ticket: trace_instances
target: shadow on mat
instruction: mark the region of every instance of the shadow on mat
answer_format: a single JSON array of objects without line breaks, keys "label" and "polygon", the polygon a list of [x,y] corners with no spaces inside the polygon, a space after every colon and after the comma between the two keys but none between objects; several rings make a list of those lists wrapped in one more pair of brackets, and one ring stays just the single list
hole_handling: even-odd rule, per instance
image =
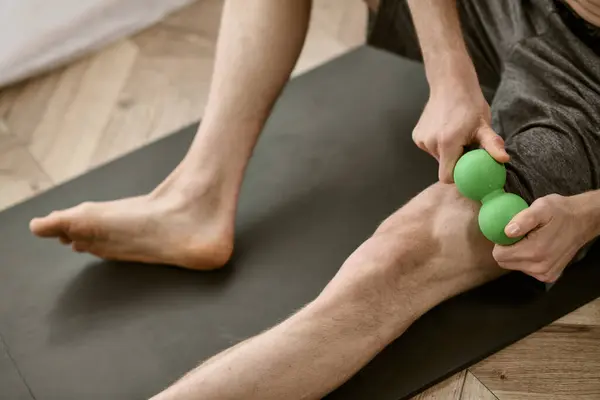
[{"label": "shadow on mat", "polygon": [[[152,313],[170,314],[174,315],[182,310],[189,309],[191,304],[200,310],[204,307],[216,307],[219,302],[227,301],[227,292],[232,284],[234,274],[247,271],[237,271],[240,262],[244,262],[243,269],[259,269],[264,267],[260,264],[281,261],[281,252],[292,243],[296,242],[294,232],[305,229],[307,222],[307,213],[311,206],[315,193],[323,189],[313,187],[274,205],[264,205],[264,210],[257,210],[261,218],[253,218],[237,228],[236,249],[229,263],[221,269],[212,271],[193,271],[169,266],[111,261],[97,261],[84,266],[81,270],[65,287],[48,317],[51,330],[50,341],[59,345],[81,340],[87,335],[110,330],[141,321]],[[337,205],[325,202],[325,207],[334,207]]]},{"label": "shadow on mat", "polygon": [[201,302],[203,298],[208,299],[226,288],[233,269],[227,267],[219,270],[202,273],[180,269],[174,267],[109,261],[99,261],[85,266],[82,270],[66,287],[49,316],[51,331],[51,341],[58,344],[71,341],[77,337],[95,329],[106,330],[114,326],[130,323],[132,319],[142,318],[153,310],[163,311],[170,307],[176,310],[178,303],[184,302],[191,297],[197,298]]}]

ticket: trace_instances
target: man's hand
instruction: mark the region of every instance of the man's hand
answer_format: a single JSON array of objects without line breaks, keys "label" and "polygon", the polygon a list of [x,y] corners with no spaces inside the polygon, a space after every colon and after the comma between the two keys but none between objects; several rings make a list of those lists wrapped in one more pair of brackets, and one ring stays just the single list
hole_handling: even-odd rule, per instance
[{"label": "man's hand", "polygon": [[490,109],[482,93],[475,68],[467,50],[461,29],[456,0],[408,0],[422,52],[427,78],[431,91],[430,99],[413,133],[413,139],[418,146],[436,158],[440,164],[439,171],[439,180],[446,183],[452,183],[454,166],[462,154],[466,145],[479,144],[485,149],[499,162],[507,162],[510,156],[505,152],[503,140],[490,128]]},{"label": "man's hand", "polygon": [[537,200],[527,209],[516,215],[506,228],[505,233],[510,237],[516,237],[527,234],[525,238],[513,245],[507,246],[496,245],[493,251],[493,256],[502,268],[521,271],[543,282],[555,282],[560,276],[567,265],[587,242],[587,238],[584,233],[585,220],[573,197],[565,197],[558,195],[550,195]]},{"label": "man's hand", "polygon": [[413,139],[417,146],[437,159],[439,163],[439,180],[445,183],[453,183],[453,171],[456,163],[464,151],[464,147],[473,144],[478,144],[489,152],[491,156],[499,162],[504,163],[508,161],[509,157],[504,148],[504,143],[502,138],[494,132],[490,125],[491,114],[490,109],[478,85],[472,89],[465,88],[458,84],[433,92],[413,133]]}]

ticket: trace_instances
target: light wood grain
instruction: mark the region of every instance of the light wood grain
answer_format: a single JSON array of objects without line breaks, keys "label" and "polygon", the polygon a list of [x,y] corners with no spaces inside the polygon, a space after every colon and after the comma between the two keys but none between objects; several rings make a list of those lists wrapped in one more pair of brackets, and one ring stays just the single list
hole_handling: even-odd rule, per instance
[{"label": "light wood grain", "polygon": [[463,371],[434,386],[413,398],[412,400],[460,400],[461,393],[465,378],[467,372]]},{"label": "light wood grain", "polygon": [[130,76],[121,91],[97,146],[91,161],[92,165],[98,165],[172,132],[197,120],[202,114],[206,101],[214,57],[214,43],[187,31],[170,27],[158,26],[153,29],[142,33],[131,39],[139,53],[131,69]]},{"label": "light wood grain", "polygon": [[122,88],[125,84],[136,57],[137,48],[128,41],[121,41],[86,61],[67,69],[64,76],[67,80],[74,78],[64,87],[59,87],[49,102],[47,110],[51,110],[44,117],[33,134],[34,140],[29,147],[33,155],[51,178],[56,182],[62,182],[89,169],[93,155]]},{"label": "light wood grain", "polygon": [[474,375],[501,400],[525,400],[536,399],[559,400],[576,399],[585,400],[600,399],[600,326],[567,325],[555,324],[549,326],[482,362],[471,369]]},{"label": "light wood grain", "polygon": [[315,2],[306,42],[293,74],[294,76],[303,73],[364,43],[365,39],[367,15],[365,6],[361,2],[353,1],[342,3],[336,0],[324,0]]},{"label": "light wood grain", "polygon": [[34,131],[40,125],[42,117],[48,107],[48,103],[54,92],[57,86],[60,74],[49,74],[41,78],[29,80],[20,87],[12,103],[12,106],[5,119],[8,130],[14,137],[18,138],[19,143],[26,145],[30,143]]},{"label": "light wood grain", "polygon": [[587,325],[591,325],[600,326],[600,298],[563,317],[555,322],[558,324],[568,324]]},{"label": "light wood grain", "polygon": [[0,208],[4,208],[10,206],[41,192],[42,191],[51,187],[54,184],[41,168],[24,146],[14,145],[6,149],[0,140],[0,158]]},{"label": "light wood grain", "polygon": [[461,395],[460,400],[497,400],[499,399],[475,377],[471,372],[467,372],[464,383]]},{"label": "light wood grain", "polygon": [[159,26],[170,27],[193,33],[205,38],[211,42],[216,43],[220,21],[220,17],[223,6],[223,0],[203,0],[197,2],[174,13],[158,24]]}]

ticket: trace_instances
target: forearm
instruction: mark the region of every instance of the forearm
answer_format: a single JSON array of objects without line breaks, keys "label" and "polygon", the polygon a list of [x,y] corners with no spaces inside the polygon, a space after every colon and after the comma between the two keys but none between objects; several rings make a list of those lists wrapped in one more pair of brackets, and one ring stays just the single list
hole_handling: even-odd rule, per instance
[{"label": "forearm", "polygon": [[600,235],[600,190],[595,190],[571,197],[571,201],[574,201],[573,209],[577,211],[580,221],[585,242],[589,242]]},{"label": "forearm", "polygon": [[457,8],[456,0],[410,0],[408,1],[422,51],[427,77],[432,91],[457,84],[479,85],[474,66],[466,47],[462,33]]},{"label": "forearm", "polygon": [[211,157],[222,158],[219,149],[227,151],[227,158],[233,162],[246,160],[278,96],[289,78],[301,51],[306,34],[310,15],[311,0],[284,1],[276,0],[258,0],[250,2],[242,0],[227,0],[224,6],[218,40],[214,70],[203,120],[195,144],[201,154],[195,153],[195,158],[206,164]]}]

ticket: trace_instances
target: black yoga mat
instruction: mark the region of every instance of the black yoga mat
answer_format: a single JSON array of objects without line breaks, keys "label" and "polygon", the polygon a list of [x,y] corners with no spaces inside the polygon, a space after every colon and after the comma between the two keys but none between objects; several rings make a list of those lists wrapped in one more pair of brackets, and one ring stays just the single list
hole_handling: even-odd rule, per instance
[{"label": "black yoga mat", "polygon": [[[363,47],[293,81],[280,100],[253,157],[242,191],[238,216],[235,257],[225,269],[210,273],[198,273],[160,266],[104,262],[87,255],[75,254],[53,242],[34,239],[26,229],[29,218],[86,200],[111,199],[148,192],[178,163],[191,141],[195,126],[184,130],[0,214],[0,333],[22,376],[37,399],[139,399],[151,396],[206,358],[282,320],[317,295],[347,257],[384,218],[436,179],[436,163],[411,142],[411,133],[428,95],[421,65]],[[330,399],[404,399],[483,358],[597,297],[600,293],[599,252],[594,248],[585,262],[572,268],[550,292],[532,290],[518,273],[454,299],[431,311],[345,385],[330,395]],[[9,393],[17,383],[0,378],[0,393]]]},{"label": "black yoga mat", "polygon": [[0,339],[0,399],[23,400],[34,400],[27,387],[6,348],[1,338]]}]

